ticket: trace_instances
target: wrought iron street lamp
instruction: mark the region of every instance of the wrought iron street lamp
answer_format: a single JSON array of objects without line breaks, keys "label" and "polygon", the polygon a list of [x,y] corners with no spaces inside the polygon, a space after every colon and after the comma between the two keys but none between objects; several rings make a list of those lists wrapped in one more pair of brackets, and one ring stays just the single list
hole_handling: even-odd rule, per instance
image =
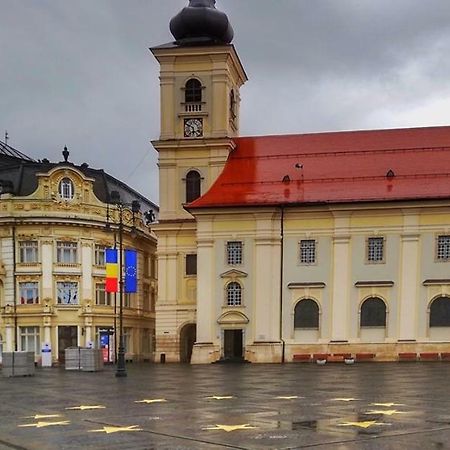
[{"label": "wrought iron street lamp", "polygon": [[[136,200],[132,201],[131,203],[123,202],[118,191],[111,191],[110,198],[110,203],[114,205],[118,212],[118,224],[119,244],[119,343],[117,359],[116,377],[126,377],[127,375],[125,361],[125,350],[123,328],[123,309],[124,305],[123,298],[124,290],[123,267],[123,242],[124,220],[124,211],[131,207],[132,217],[131,235],[136,234],[135,224],[136,216],[140,211],[140,203]],[[111,229],[110,214],[108,210],[106,228]],[[117,338],[117,333],[115,329],[115,335]]]}]

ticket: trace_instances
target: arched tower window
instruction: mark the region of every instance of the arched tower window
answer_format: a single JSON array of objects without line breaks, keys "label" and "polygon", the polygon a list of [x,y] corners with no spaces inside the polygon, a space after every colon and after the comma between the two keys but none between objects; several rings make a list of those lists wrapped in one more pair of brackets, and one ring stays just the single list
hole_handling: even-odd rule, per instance
[{"label": "arched tower window", "polygon": [[60,181],[59,186],[59,194],[62,199],[69,200],[73,198],[74,194],[74,186],[72,181],[68,178],[64,178]]},{"label": "arched tower window", "polygon": [[230,282],[227,286],[226,290],[227,298],[227,305],[230,306],[240,306],[242,303],[242,290],[241,285],[237,282]]},{"label": "arched tower window", "polygon": [[294,328],[299,329],[319,329],[319,309],[318,305],[314,300],[310,299],[304,299],[296,304],[294,312]]},{"label": "arched tower window", "polygon": [[232,120],[234,120],[236,117],[236,101],[235,96],[234,89],[231,89],[230,94],[230,115]]},{"label": "arched tower window", "polygon": [[188,103],[198,103],[202,102],[202,86],[200,81],[196,79],[192,78],[187,81],[185,87],[185,102]]},{"label": "arched tower window", "polygon": [[430,307],[430,327],[450,327],[450,297],[437,297],[432,303]]},{"label": "arched tower window", "polygon": [[190,170],[186,176],[186,202],[189,203],[195,200],[200,197],[201,193],[201,177],[199,173],[195,170]]},{"label": "arched tower window", "polygon": [[361,306],[360,325],[362,327],[386,327],[386,306],[383,300],[379,298],[375,297],[371,297],[364,301]]}]

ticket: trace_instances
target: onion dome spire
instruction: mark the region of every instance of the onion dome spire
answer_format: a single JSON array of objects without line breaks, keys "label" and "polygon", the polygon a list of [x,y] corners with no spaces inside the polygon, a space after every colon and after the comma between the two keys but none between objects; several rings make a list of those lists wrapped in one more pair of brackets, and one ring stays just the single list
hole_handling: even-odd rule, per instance
[{"label": "onion dome spire", "polygon": [[170,20],[170,30],[179,45],[223,44],[228,44],[232,41],[234,34],[232,27],[226,14],[216,9],[215,4],[216,0],[190,0],[188,6],[184,8],[175,16]]}]

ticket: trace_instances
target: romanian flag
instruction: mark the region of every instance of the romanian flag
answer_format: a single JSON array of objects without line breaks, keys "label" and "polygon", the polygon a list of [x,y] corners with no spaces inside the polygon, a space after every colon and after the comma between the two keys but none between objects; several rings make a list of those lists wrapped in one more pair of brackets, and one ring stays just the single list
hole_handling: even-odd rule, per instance
[{"label": "romanian flag", "polygon": [[109,293],[110,292],[118,292],[118,253],[117,249],[106,249],[105,254],[106,252],[106,276],[105,291]]}]

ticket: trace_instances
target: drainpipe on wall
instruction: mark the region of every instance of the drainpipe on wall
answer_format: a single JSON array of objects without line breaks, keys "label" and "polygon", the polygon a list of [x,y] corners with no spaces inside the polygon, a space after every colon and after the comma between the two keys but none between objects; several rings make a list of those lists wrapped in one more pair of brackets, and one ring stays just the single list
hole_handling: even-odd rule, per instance
[{"label": "drainpipe on wall", "polygon": [[281,244],[280,253],[280,315],[279,319],[280,321],[279,325],[280,329],[280,340],[282,344],[281,363],[285,363],[285,342],[283,338],[283,296],[284,274],[284,206],[281,206],[280,209],[281,214],[280,217],[280,231],[281,239],[280,246]]},{"label": "drainpipe on wall", "polygon": [[14,224],[12,227],[12,235],[13,257],[13,300],[14,322],[14,350],[18,352],[18,332],[17,328],[18,324],[17,311],[17,292],[16,261],[16,228]]}]

